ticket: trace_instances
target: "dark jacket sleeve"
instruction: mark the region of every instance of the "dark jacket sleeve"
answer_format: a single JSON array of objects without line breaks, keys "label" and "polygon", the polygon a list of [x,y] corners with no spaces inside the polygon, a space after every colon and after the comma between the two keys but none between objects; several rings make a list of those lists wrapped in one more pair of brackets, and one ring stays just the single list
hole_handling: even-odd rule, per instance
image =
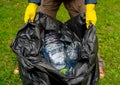
[{"label": "dark jacket sleeve", "polygon": [[39,5],[41,4],[41,0],[28,0],[29,4],[30,2],[35,3]]},{"label": "dark jacket sleeve", "polygon": [[85,0],[85,4],[96,4],[97,2],[97,0]]}]

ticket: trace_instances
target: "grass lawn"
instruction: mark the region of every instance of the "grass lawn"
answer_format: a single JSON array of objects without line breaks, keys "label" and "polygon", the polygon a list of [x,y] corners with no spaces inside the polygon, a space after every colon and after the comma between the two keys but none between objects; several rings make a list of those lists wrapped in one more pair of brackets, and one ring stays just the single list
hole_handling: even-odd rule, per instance
[{"label": "grass lawn", "polygon": [[[105,78],[99,81],[99,85],[120,85],[120,1],[118,0],[98,0],[98,4],[96,5],[96,9],[98,20],[96,25],[97,29],[97,33],[99,44],[99,52],[105,62]],[[17,75],[13,73],[14,69],[17,65],[17,62],[15,54],[12,51],[10,47],[10,45],[19,29],[23,26],[24,22],[23,20],[24,14],[25,9],[27,5],[27,0],[0,0],[0,85],[22,85],[19,75]],[[67,11],[65,10],[63,6],[62,5],[59,11],[58,10],[57,19],[58,19],[63,22],[67,21],[69,18]]]}]

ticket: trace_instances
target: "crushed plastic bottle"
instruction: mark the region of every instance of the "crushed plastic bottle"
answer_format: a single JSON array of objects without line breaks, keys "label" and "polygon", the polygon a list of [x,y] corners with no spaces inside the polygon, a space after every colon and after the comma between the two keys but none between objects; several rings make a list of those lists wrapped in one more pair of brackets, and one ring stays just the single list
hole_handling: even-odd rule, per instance
[{"label": "crushed plastic bottle", "polygon": [[82,45],[80,43],[76,41],[77,42],[74,42],[67,46],[66,52],[67,54],[66,63],[67,61],[67,68],[69,68],[70,69],[75,67],[77,63],[78,57],[79,47]]},{"label": "crushed plastic bottle", "polygon": [[60,70],[65,68],[66,64],[65,60],[66,58],[66,54],[64,50],[64,44],[60,42],[58,38],[56,33],[52,31],[51,31],[45,35],[45,46],[43,50],[43,53],[45,57],[56,69]]}]

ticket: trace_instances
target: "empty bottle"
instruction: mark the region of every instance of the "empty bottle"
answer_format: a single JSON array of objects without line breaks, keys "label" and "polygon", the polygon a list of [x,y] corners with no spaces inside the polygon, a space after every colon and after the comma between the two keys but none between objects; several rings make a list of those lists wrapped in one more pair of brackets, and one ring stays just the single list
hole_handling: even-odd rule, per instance
[{"label": "empty bottle", "polygon": [[64,44],[63,43],[59,41],[58,36],[54,31],[52,31],[48,32],[45,36],[45,46],[43,50],[43,53],[45,57],[56,69],[60,70],[65,68],[66,64],[65,60],[66,58],[66,54],[64,50]]},{"label": "empty bottle", "polygon": [[77,63],[78,57],[79,47],[82,45],[78,42],[76,41],[67,46],[66,52],[67,54],[67,59],[66,60],[67,64],[67,68],[69,68],[70,69],[75,67]]}]

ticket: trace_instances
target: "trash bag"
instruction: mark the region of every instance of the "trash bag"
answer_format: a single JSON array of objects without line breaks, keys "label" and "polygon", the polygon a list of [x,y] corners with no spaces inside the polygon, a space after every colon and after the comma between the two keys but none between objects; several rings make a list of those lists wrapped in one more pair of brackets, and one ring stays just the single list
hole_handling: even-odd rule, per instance
[{"label": "trash bag", "polygon": [[[11,47],[14,52],[16,55],[18,61],[20,74],[21,79],[23,83],[23,85],[97,85],[99,78],[99,74],[98,59],[97,55],[98,49],[98,45],[96,33],[96,27],[91,24],[89,27],[89,29],[86,29],[85,18],[85,16],[81,14],[71,19],[64,23],[61,22],[45,14],[38,12],[36,15],[34,22],[34,23],[29,22],[24,25],[18,32],[14,40],[11,44]],[[44,39],[46,31],[50,31],[48,30],[52,30],[59,34],[59,39],[64,42],[71,43],[76,41],[81,43],[80,49],[77,51],[79,51],[77,55],[78,55],[77,63],[72,72],[71,76],[67,76],[60,72],[49,63],[45,58],[42,52],[42,50],[44,47],[45,41]]]}]

